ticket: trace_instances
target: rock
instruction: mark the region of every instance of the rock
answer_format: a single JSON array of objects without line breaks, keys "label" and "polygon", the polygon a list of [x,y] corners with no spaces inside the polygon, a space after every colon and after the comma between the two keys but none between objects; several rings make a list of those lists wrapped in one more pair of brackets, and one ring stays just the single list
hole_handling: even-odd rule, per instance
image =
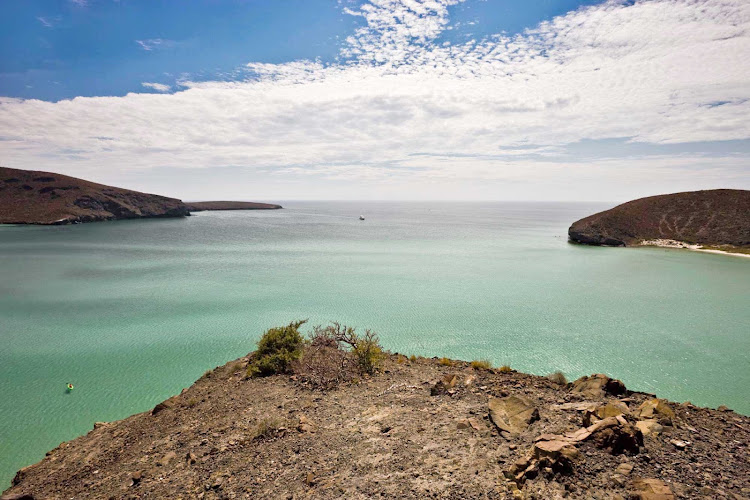
[{"label": "rock", "polygon": [[134,472],[131,476],[131,482],[132,480],[131,486],[135,486],[139,484],[143,478],[144,475],[142,471],[136,471],[138,472]]},{"label": "rock", "polygon": [[675,416],[674,412],[666,402],[658,398],[654,398],[646,401],[638,407],[636,414],[639,419],[654,419],[663,425],[672,425]]},{"label": "rock", "polygon": [[4,495],[0,496],[0,500],[35,500],[35,497],[31,494],[14,494],[12,495]]},{"label": "rock", "polygon": [[583,423],[587,426],[592,424],[599,420],[620,415],[629,415],[629,408],[625,403],[618,401],[613,401],[603,405],[597,406],[595,409],[587,411],[584,415]]},{"label": "rock", "polygon": [[298,431],[303,433],[308,432],[314,432],[315,428],[314,426],[305,415],[299,415],[299,423],[297,427]]},{"label": "rock", "polygon": [[548,458],[554,462],[561,460],[574,461],[580,457],[580,453],[576,447],[569,441],[562,439],[556,440],[536,442],[533,449],[533,454],[535,459],[540,460],[544,458]]},{"label": "rock", "polygon": [[633,482],[633,489],[630,493],[632,499],[637,500],[675,500],[675,495],[666,483],[658,479],[638,479]]},{"label": "rock", "polygon": [[192,465],[196,463],[197,461],[197,457],[194,453],[190,452],[189,451],[186,455],[186,461],[188,465]]},{"label": "rock", "polygon": [[454,374],[448,374],[442,379],[435,383],[431,389],[431,395],[435,396],[444,394],[448,392],[456,386],[458,382],[458,377]]},{"label": "rock", "polygon": [[306,476],[305,483],[306,485],[310,486],[314,486],[316,482],[314,473],[312,472],[308,472]]},{"label": "rock", "polygon": [[468,420],[466,419],[462,419],[457,422],[457,429],[466,429],[470,427],[470,424]]},{"label": "rock", "polygon": [[720,405],[717,409],[718,411],[727,412],[731,411],[732,410],[725,405]]},{"label": "rock", "polygon": [[656,435],[660,434],[663,430],[663,426],[654,420],[643,420],[635,422],[635,425],[641,432],[644,436],[652,435]]},{"label": "rock", "polygon": [[157,463],[157,465],[161,466],[165,466],[169,464],[171,460],[172,460],[176,457],[176,453],[174,451],[170,451],[160,459]]},{"label": "rock", "polygon": [[602,398],[605,394],[618,395],[622,394],[627,390],[621,381],[609,377],[603,374],[594,374],[590,376],[583,376],[572,383],[571,393],[579,394],[585,397],[595,399]]},{"label": "rock", "polygon": [[670,443],[680,450],[684,450],[690,443],[685,441],[679,440],[671,440]]},{"label": "rock", "polygon": [[107,426],[107,423],[105,422],[95,422],[94,425],[94,430]]},{"label": "rock", "polygon": [[151,413],[152,415],[156,415],[167,409],[172,408],[173,405],[170,399],[164,401],[159,403],[152,409]]},{"label": "rock", "polygon": [[529,424],[539,419],[539,410],[528,400],[519,396],[510,396],[502,398],[490,398],[488,403],[490,419],[501,432],[506,432],[512,435],[519,434],[526,430]]},{"label": "rock", "polygon": [[[591,434],[592,440],[597,447],[604,449],[609,449],[612,454],[619,454],[623,453],[636,454],[639,452],[639,447],[643,445],[643,438],[641,432],[634,426],[629,423],[620,416],[618,417],[609,417],[616,420],[616,425],[609,425],[605,427],[596,428]],[[611,419],[605,419],[600,422],[605,422]]]},{"label": "rock", "polygon": [[629,475],[632,471],[634,467],[632,464],[628,463],[622,463],[615,469],[615,473],[618,474],[625,476]]},{"label": "rock", "polygon": [[467,419],[467,420],[469,424],[474,430],[478,431],[481,429],[481,425],[479,421],[475,418],[472,417]]}]

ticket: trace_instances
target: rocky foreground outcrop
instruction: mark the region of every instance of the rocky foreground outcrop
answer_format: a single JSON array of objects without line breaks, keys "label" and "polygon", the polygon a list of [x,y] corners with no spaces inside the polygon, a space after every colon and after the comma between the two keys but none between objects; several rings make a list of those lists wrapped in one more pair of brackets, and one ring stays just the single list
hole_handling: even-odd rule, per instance
[{"label": "rocky foreground outcrop", "polygon": [[53,173],[13,169],[0,167],[0,224],[32,224],[51,225],[108,220],[162,217],[180,217],[189,215],[189,211],[181,200],[98,184],[80,179]]},{"label": "rocky foreground outcrop", "polygon": [[750,248],[750,190],[719,189],[654,196],[628,202],[606,211],[595,214],[573,223],[569,230],[570,240],[579,243],[594,245],[621,246],[637,245],[650,240],[670,240],[708,246]]},{"label": "rocky foreground outcrop", "polygon": [[588,376],[571,383],[499,369],[472,368],[469,363],[389,355],[381,373],[325,391],[313,390],[296,376],[246,379],[247,357],[211,371],[189,388],[148,411],[117,422],[95,424],[91,433],[51,450],[41,462],[19,471],[5,497],[54,498],[532,498],[543,499],[576,498],[667,500],[678,498],[750,498],[750,419],[723,408],[715,410],[668,402],[647,394],[628,391],[622,383],[603,375]]}]

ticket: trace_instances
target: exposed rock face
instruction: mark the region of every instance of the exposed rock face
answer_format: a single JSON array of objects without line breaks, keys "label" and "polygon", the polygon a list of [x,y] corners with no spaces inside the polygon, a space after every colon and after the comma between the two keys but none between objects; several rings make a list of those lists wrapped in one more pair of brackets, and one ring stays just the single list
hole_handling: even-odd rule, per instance
[{"label": "exposed rock face", "polygon": [[722,246],[726,245],[745,248],[750,247],[750,190],[718,189],[656,196],[644,198],[628,202],[606,211],[595,214],[573,223],[569,230],[569,236],[572,241],[592,245],[623,246],[636,245],[645,240],[669,239],[695,244]]},{"label": "exposed rock face", "polygon": [[[750,438],[750,418],[734,413],[660,401],[672,411],[673,425],[641,439],[638,422],[658,423],[653,419],[633,421],[644,408],[654,408],[651,395],[628,391],[626,398],[603,391],[593,401],[540,377],[514,372],[470,368],[469,363],[456,362],[450,367],[429,359],[409,360],[393,354],[385,360],[382,373],[327,391],[315,390],[289,375],[246,380],[248,356],[211,371],[189,388],[149,411],[96,427],[86,435],[58,446],[38,463],[19,471],[6,495],[28,495],[37,498],[305,498],[326,499],[353,498],[592,499],[745,498],[750,490],[750,462],[746,459]],[[497,428],[488,409],[502,409],[501,427],[509,425],[515,416],[538,414],[538,420],[522,417],[514,434]],[[446,389],[433,396],[431,390],[436,380]],[[591,419],[603,418],[585,426],[583,421],[589,411]]]},{"label": "exposed rock face", "polygon": [[490,419],[497,427],[502,432],[512,434],[519,434],[526,430],[529,424],[539,419],[539,411],[528,399],[518,396],[510,396],[503,398],[491,398],[488,403]]},{"label": "exposed rock face", "polygon": [[590,376],[583,376],[572,383],[571,392],[590,399],[597,399],[602,398],[605,394],[618,395],[622,394],[627,390],[621,381],[609,377],[603,374],[594,374]]},{"label": "exposed rock face", "polygon": [[112,187],[58,174],[13,169],[0,167],[0,223],[11,224],[63,224],[106,220],[160,217],[179,217],[190,215],[187,207],[177,199]]},{"label": "exposed rock face", "polygon": [[254,202],[224,201],[205,201],[203,202],[191,202],[186,204],[187,208],[192,212],[225,210],[270,210],[284,208],[280,205]]}]

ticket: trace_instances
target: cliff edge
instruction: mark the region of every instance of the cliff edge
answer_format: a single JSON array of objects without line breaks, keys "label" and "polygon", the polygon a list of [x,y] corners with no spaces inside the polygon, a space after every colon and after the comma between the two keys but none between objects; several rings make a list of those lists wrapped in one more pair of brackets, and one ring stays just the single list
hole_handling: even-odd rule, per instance
[{"label": "cliff edge", "polygon": [[673,240],[690,244],[723,247],[750,248],[750,190],[717,189],[646,197],[619,205],[609,210],[586,217],[572,224],[568,232],[571,241],[591,245],[624,246],[638,245],[645,241],[656,240]]}]

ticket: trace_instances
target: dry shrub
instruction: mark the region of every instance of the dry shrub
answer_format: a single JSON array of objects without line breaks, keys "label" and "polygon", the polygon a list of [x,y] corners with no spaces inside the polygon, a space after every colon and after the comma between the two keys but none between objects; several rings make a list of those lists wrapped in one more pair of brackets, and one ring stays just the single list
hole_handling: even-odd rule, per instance
[{"label": "dry shrub", "polygon": [[560,371],[557,371],[547,376],[548,379],[552,381],[552,382],[562,386],[563,385],[567,385],[568,382],[564,374]]},{"label": "dry shrub", "polygon": [[414,363],[415,362],[417,361],[417,356],[413,354],[409,357],[410,362]]},{"label": "dry shrub", "polygon": [[508,365],[503,365],[497,370],[501,373],[509,373],[513,371],[511,367]]},{"label": "dry shrub", "polygon": [[473,368],[478,370],[481,369],[491,369],[492,366],[490,361],[485,359],[481,360],[475,360],[471,362],[472,369]]},{"label": "dry shrub", "polygon": [[385,358],[384,352],[375,333],[367,329],[364,335],[358,335],[354,328],[335,323],[325,327],[315,326],[310,336],[310,341],[299,360],[294,365],[294,371],[305,381],[317,387],[326,388],[332,387],[344,381],[353,381],[357,375],[372,375],[380,368]]},{"label": "dry shrub", "polygon": [[252,440],[262,440],[271,438],[276,436],[282,427],[282,422],[276,418],[264,418],[257,424],[248,437]]},{"label": "dry shrub", "polygon": [[443,366],[454,366],[454,361],[448,358],[444,357],[443,357],[439,359],[439,364]]}]

